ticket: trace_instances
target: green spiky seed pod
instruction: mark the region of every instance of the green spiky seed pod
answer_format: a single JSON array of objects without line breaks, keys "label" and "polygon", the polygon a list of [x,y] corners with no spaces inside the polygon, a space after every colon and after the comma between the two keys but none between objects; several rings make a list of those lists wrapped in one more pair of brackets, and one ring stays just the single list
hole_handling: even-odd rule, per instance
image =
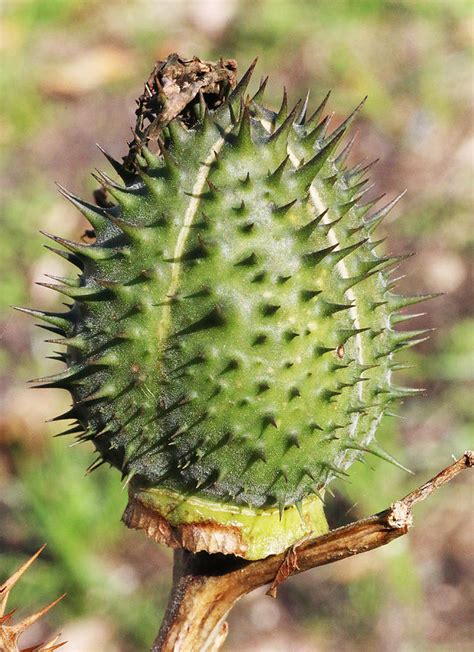
[{"label": "green spiky seed pod", "polygon": [[253,560],[281,551],[307,534],[321,534],[327,527],[321,506],[325,487],[367,452],[392,459],[373,439],[378,423],[394,401],[416,391],[392,385],[393,354],[423,338],[424,331],[394,331],[400,309],[429,297],[403,297],[393,294],[390,271],[404,256],[379,256],[372,233],[397,200],[372,213],[373,202],[363,203],[368,166],[344,167],[350,145],[336,153],[355,114],[328,135],[324,101],[308,120],[305,103],[288,112],[285,96],[279,112],[262,106],[263,85],[252,99],[244,97],[253,66],[235,86],[235,62],[184,61],[174,54],[156,68],[139,103],[136,137],[122,165],[108,157],[124,184],[100,176],[108,200],[97,207],[62,191],[90,221],[97,239],[90,245],[50,236],[61,248],[60,254],[79,268],[79,276],[52,287],[72,301],[67,313],[32,312],[63,340],[67,369],[38,383],[71,391],[74,406],[62,418],[77,420],[71,431],[81,440],[92,441],[99,454],[96,466],[106,462],[122,470],[134,498],[154,513],[161,524],[154,538],[196,551],[231,552]]}]

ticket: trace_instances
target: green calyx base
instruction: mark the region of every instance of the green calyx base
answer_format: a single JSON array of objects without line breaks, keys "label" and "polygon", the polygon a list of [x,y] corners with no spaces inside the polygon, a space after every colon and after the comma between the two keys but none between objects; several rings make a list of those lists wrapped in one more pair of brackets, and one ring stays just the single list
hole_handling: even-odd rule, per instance
[{"label": "green calyx base", "polygon": [[[312,495],[303,500],[300,505],[300,510],[294,505],[286,507],[280,514],[279,508],[253,508],[224,504],[199,497],[185,497],[181,494],[163,488],[131,489],[131,497],[164,519],[170,528],[182,531],[183,527],[190,526],[194,529],[193,541],[200,540],[199,548],[194,548],[192,552],[203,550],[228,554],[235,554],[249,560],[262,559],[273,554],[278,554],[305,538],[314,538],[327,532],[329,528],[324,514],[323,503],[318,496]],[[231,549],[237,532],[239,544]],[[186,547],[187,538],[182,536],[182,546]],[[206,544],[206,540],[213,537],[213,544]],[[216,549],[216,540],[218,547],[222,541],[222,549]],[[230,536],[226,538],[226,530]],[[212,537],[213,529],[216,536]]]}]

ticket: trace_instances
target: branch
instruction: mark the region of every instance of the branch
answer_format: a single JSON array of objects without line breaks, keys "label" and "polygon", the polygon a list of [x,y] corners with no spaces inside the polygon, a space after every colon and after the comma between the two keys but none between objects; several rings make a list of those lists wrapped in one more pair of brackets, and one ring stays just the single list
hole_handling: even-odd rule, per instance
[{"label": "branch", "polygon": [[[438,488],[452,479],[463,470],[474,466],[474,451],[467,451],[462,457],[424,484],[380,513],[333,530],[326,534],[310,541],[305,540],[292,547],[282,554],[251,562],[229,555],[194,554],[184,550],[176,550],[173,574],[173,585],[166,613],[159,634],[152,647],[152,652],[191,652],[198,650],[205,652],[218,652],[227,634],[226,616],[240,598],[258,587],[272,583],[267,594],[275,598],[279,584],[293,574],[301,572],[380,547],[407,533],[413,521],[412,509],[415,504],[427,498]],[[131,527],[140,527],[137,523],[151,519],[153,513],[141,504],[135,504],[129,512],[127,524]]]}]

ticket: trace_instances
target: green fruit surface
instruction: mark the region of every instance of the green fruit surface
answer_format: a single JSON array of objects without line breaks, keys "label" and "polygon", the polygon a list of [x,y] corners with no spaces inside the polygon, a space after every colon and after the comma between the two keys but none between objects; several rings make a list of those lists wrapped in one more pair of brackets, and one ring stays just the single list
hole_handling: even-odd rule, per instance
[{"label": "green fruit surface", "polygon": [[285,101],[277,114],[261,106],[261,97],[242,103],[248,74],[218,110],[202,109],[192,129],[176,118],[163,130],[164,152],[156,156],[143,146],[135,175],[114,163],[126,182],[122,187],[106,178],[107,193],[116,206],[102,209],[68,196],[89,219],[98,237],[94,244],[73,243],[54,237],[67,257],[80,268],[80,275],[55,287],[74,301],[70,311],[64,314],[34,312],[65,338],[67,370],[43,382],[70,390],[75,403],[66,417],[76,419],[78,438],[93,441],[100,459],[117,467],[137,486],[174,492],[224,505],[284,509],[320,492],[367,451],[389,457],[374,441],[376,426],[393,401],[412,391],[392,386],[393,352],[417,342],[421,331],[394,331],[400,309],[424,297],[403,298],[392,293],[388,269],[400,259],[379,255],[372,233],[392,204],[371,215],[372,204],[360,201],[367,185],[363,166],[347,169],[344,163],[346,152],[336,153],[350,120],[327,136],[323,105],[307,122],[299,108],[288,116]]}]

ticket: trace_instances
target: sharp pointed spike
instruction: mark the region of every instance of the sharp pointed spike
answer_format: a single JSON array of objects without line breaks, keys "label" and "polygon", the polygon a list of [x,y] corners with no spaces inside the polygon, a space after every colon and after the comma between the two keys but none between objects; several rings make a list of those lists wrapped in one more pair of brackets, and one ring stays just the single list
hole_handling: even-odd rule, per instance
[{"label": "sharp pointed spike", "polygon": [[299,181],[303,189],[305,190],[309,187],[316,176],[337,146],[343,136],[343,132],[340,132],[338,135],[331,139],[329,143],[325,145],[322,149],[318,151],[316,155],[301,167],[294,171],[295,178]]},{"label": "sharp pointed spike", "polygon": [[63,187],[57,183],[58,190],[68,201],[74,205],[89,222],[94,229],[98,231],[103,230],[107,224],[106,215],[106,210],[83,200],[68,191]]},{"label": "sharp pointed spike", "polygon": [[58,276],[49,274],[45,274],[46,277],[59,283],[64,285],[68,285],[70,287],[79,287],[80,285],[80,277],[73,278],[73,279],[66,277]]},{"label": "sharp pointed spike", "polygon": [[278,504],[279,516],[279,520],[281,521],[283,517],[285,508],[285,505],[284,501],[279,501]]},{"label": "sharp pointed spike", "polygon": [[[86,254],[90,253],[93,249],[95,245],[90,245],[76,242],[51,234],[45,231],[40,230],[40,233],[46,237],[52,240],[56,243],[61,245],[77,256],[80,257],[84,255],[88,257],[93,257]],[[102,248],[96,247],[97,252]]]},{"label": "sharp pointed spike", "polygon": [[66,248],[73,254],[79,258],[88,258],[95,261],[98,261],[112,258],[120,254],[126,254],[126,249],[114,247],[104,247],[97,244],[85,244],[68,240],[64,238],[54,235],[44,231],[40,231],[41,234]]},{"label": "sharp pointed spike", "polygon": [[350,192],[352,197],[352,201],[355,202],[359,201],[368,191],[372,189],[376,185],[373,183],[369,184],[370,179],[366,178],[355,184],[350,188]]},{"label": "sharp pointed spike", "polygon": [[306,264],[312,265],[316,265],[333,252],[338,245],[337,243],[331,246],[312,252],[303,255],[303,259]]},{"label": "sharp pointed spike", "polygon": [[174,337],[179,337],[197,332],[201,330],[209,329],[223,326],[225,323],[225,318],[222,309],[218,306],[216,306],[207,314],[203,317],[197,320],[188,326],[175,333]]},{"label": "sharp pointed spike", "polygon": [[355,141],[357,137],[357,131],[350,139],[335,160],[336,165],[340,166],[344,165],[344,164],[348,157],[351,151]]},{"label": "sharp pointed spike", "polygon": [[52,423],[57,421],[68,420],[76,420],[79,418],[79,414],[75,407],[73,407],[64,413],[52,418],[47,420],[46,422],[48,423]]},{"label": "sharp pointed spike", "polygon": [[84,432],[84,428],[80,425],[76,425],[54,435],[54,437],[57,437],[68,436],[72,434],[76,434],[81,433],[83,436]]},{"label": "sharp pointed spike", "polygon": [[341,344],[345,344],[349,339],[362,333],[369,331],[370,330],[369,326],[364,328],[359,328],[339,329],[337,333]]},{"label": "sharp pointed spike", "polygon": [[131,183],[135,180],[135,175],[130,171],[121,163],[116,160],[109,154],[96,142],[96,145],[101,152],[106,158],[112,166],[116,172],[126,184]]},{"label": "sharp pointed spike", "polygon": [[273,173],[269,174],[267,182],[271,185],[278,185],[283,175],[285,169],[290,159],[289,155],[287,155]]},{"label": "sharp pointed spike", "polygon": [[158,157],[149,150],[149,148],[142,144],[141,148],[140,153],[146,162],[147,170],[158,170],[163,167],[162,163]]},{"label": "sharp pointed spike", "polygon": [[418,337],[434,330],[433,328],[427,328],[425,329],[396,331],[389,331],[389,338],[392,345],[397,345],[401,344],[408,343]]},{"label": "sharp pointed spike", "polygon": [[420,313],[413,313],[405,314],[401,313],[399,314],[395,313],[390,315],[390,321],[392,325],[394,325],[413,319],[425,316],[426,315],[425,311]]},{"label": "sharp pointed spike", "polygon": [[85,349],[87,345],[87,342],[81,335],[73,337],[67,337],[60,339],[50,339],[44,340],[48,343],[56,344],[81,350]]},{"label": "sharp pointed spike", "polygon": [[62,372],[48,376],[30,380],[28,384],[39,383],[35,387],[45,388],[50,387],[66,387],[72,379],[82,371],[84,371],[84,368],[79,366],[70,366]]},{"label": "sharp pointed spike", "polygon": [[63,363],[67,363],[67,356],[63,353],[59,352],[55,352],[56,354],[57,355],[47,356],[46,355],[46,359],[50,359],[56,361],[62,362]]},{"label": "sharp pointed spike", "polygon": [[53,652],[64,646],[66,643],[66,641],[56,644],[59,638],[59,635],[47,642],[43,642],[40,646],[36,645],[26,648],[21,647],[21,652]]},{"label": "sharp pointed spike", "polygon": [[311,488],[314,493],[319,499],[323,505],[324,507],[326,504],[325,499],[323,494],[322,494],[320,489],[315,485],[314,484]]},{"label": "sharp pointed spike", "polygon": [[398,386],[392,385],[389,390],[389,392],[393,397],[398,398],[402,398],[419,395],[424,393],[427,390],[423,388],[414,388]]},{"label": "sharp pointed spike", "polygon": [[340,126],[335,129],[328,137],[329,142],[336,138],[342,134],[347,131],[348,128],[364,105],[367,99],[367,95],[353,111],[348,117],[347,119],[342,122]]},{"label": "sharp pointed spike", "polygon": [[375,441],[370,444],[365,446],[355,443],[348,442],[346,439],[345,444],[346,448],[358,450],[370,453],[386,461],[411,474],[413,474],[413,472],[402,464],[394,457],[384,449]]},{"label": "sharp pointed spike", "polygon": [[379,158],[377,158],[365,165],[359,164],[354,167],[346,172],[346,177],[353,183],[359,179],[369,171],[379,162]]},{"label": "sharp pointed spike", "polygon": [[289,133],[293,126],[294,121],[300,105],[302,100],[298,100],[298,101],[290,113],[278,129],[271,134],[268,140],[269,143],[275,143],[281,139],[286,143],[287,138]]},{"label": "sharp pointed spike", "polygon": [[306,118],[309,100],[310,95],[310,91],[308,90],[304,101],[301,107],[301,109],[295,121],[295,124],[302,125],[304,125]]},{"label": "sharp pointed spike", "polygon": [[92,177],[107,190],[111,191],[114,190],[122,192],[127,192],[127,187],[119,184],[113,179],[103,171],[96,169],[96,171],[92,173]]},{"label": "sharp pointed spike", "polygon": [[365,222],[365,225],[369,232],[372,232],[384,219],[402,198],[406,194],[407,190],[405,190],[397,196],[376,212],[373,215],[369,216]]},{"label": "sharp pointed spike", "polygon": [[226,104],[234,105],[234,106],[238,104],[243,96],[246,90],[252,75],[255,67],[259,57],[256,57],[251,64],[230,95]]},{"label": "sharp pointed spike", "polygon": [[328,302],[322,299],[319,299],[317,305],[318,313],[325,316],[329,316],[339,312],[353,308],[353,304],[339,304],[331,302]]},{"label": "sharp pointed spike", "polygon": [[250,112],[249,105],[246,103],[243,107],[239,130],[236,139],[236,145],[246,148],[252,143],[251,129],[251,125]]},{"label": "sharp pointed spike", "polygon": [[45,548],[47,544],[43,544],[40,548],[9,577],[0,587],[0,618],[4,613],[8,597],[11,590],[21,577],[28,569]]},{"label": "sharp pointed spike", "polygon": [[297,233],[301,236],[306,240],[311,236],[315,228],[317,228],[328,212],[329,208],[327,208],[315,218],[307,224],[302,227],[298,229]]},{"label": "sharp pointed spike", "polygon": [[323,120],[311,131],[307,133],[303,140],[304,143],[313,146],[316,142],[316,141],[324,139],[328,126],[332,118],[333,114],[330,114]]},{"label": "sharp pointed spike", "polygon": [[332,252],[330,258],[332,262],[336,263],[338,262],[359,248],[367,242],[369,238],[364,238],[356,243],[339,250]]},{"label": "sharp pointed spike", "polygon": [[386,193],[382,193],[375,198],[369,201],[364,204],[361,204],[357,206],[357,210],[359,214],[359,217],[362,217],[373,207],[386,196]]},{"label": "sharp pointed spike", "polygon": [[376,267],[376,271],[380,272],[394,266],[407,259],[415,255],[415,252],[410,252],[401,255],[393,256],[388,256],[378,259]]},{"label": "sharp pointed spike", "polygon": [[168,123],[167,127],[169,135],[170,141],[172,144],[174,149],[178,151],[184,146],[191,136],[190,132],[183,123],[179,119],[175,119]]},{"label": "sharp pointed spike", "polygon": [[68,312],[63,314],[59,313],[46,312],[39,310],[30,309],[17,306],[12,306],[12,308],[18,311],[29,315],[48,323],[65,332],[70,330],[72,322]]},{"label": "sharp pointed spike", "polygon": [[106,218],[123,233],[133,240],[140,240],[143,230],[141,227],[121,218],[111,215]]},{"label": "sharp pointed spike", "polygon": [[348,477],[349,474],[343,470],[343,469],[336,466],[325,461],[324,466],[336,476],[339,477]]},{"label": "sharp pointed spike", "polygon": [[282,102],[276,118],[277,122],[278,123],[282,121],[286,118],[288,110],[288,99],[286,87],[283,88],[283,93]]},{"label": "sharp pointed spike", "polygon": [[316,128],[320,120],[320,118],[324,111],[328,100],[332,91],[328,91],[328,92],[320,104],[308,120],[306,124],[308,132]]},{"label": "sharp pointed spike", "polygon": [[102,288],[81,286],[82,287],[72,287],[47,283],[36,282],[36,285],[47,288],[60,293],[72,299],[79,300],[86,300],[92,297],[96,297],[103,291]]},{"label": "sharp pointed spike", "polygon": [[269,77],[267,76],[262,80],[258,89],[254,96],[253,96],[251,100],[252,102],[261,103],[268,81]]},{"label": "sharp pointed spike", "polygon": [[407,296],[402,296],[390,294],[388,298],[388,307],[392,313],[409,306],[435,298],[443,296],[443,293],[434,293],[432,294],[419,295]]},{"label": "sharp pointed spike", "polygon": [[232,125],[233,125],[237,124],[237,119],[232,103],[228,102],[230,103],[226,103],[227,108],[229,112],[229,118]]},{"label": "sharp pointed spike", "polygon": [[[133,194],[136,193],[136,186],[123,186],[118,184],[110,177],[102,171],[97,170],[97,172],[91,175],[102,185],[104,189],[117,203],[120,208],[129,208],[133,206],[135,201]],[[147,182],[150,178],[143,169],[140,169],[140,177],[143,182],[152,193],[155,189],[155,185]]]},{"label": "sharp pointed spike", "polygon": [[273,206],[272,209],[272,214],[278,217],[281,217],[287,214],[289,210],[293,207],[298,200],[294,198],[294,200],[282,206]]},{"label": "sharp pointed spike", "polygon": [[105,460],[101,459],[102,458],[98,458],[88,466],[84,474],[84,476],[86,476],[90,474],[94,471],[96,470],[105,463]]},{"label": "sharp pointed spike", "polygon": [[84,267],[84,262],[77,256],[68,251],[60,250],[49,245],[44,245],[46,249],[68,261],[69,262],[74,265],[82,271],[83,271]]}]

